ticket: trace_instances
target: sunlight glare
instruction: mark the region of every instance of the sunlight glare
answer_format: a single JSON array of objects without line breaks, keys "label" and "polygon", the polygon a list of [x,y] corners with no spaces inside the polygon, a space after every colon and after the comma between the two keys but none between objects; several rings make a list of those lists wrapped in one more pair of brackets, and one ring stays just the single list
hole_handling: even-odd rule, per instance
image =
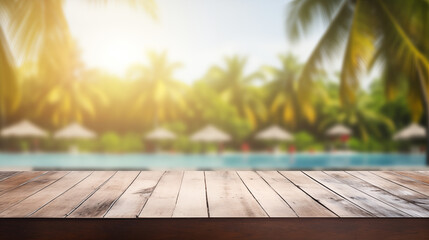
[{"label": "sunlight glare", "polygon": [[95,61],[99,67],[115,74],[122,75],[126,72],[128,68],[131,64],[139,61],[143,55],[142,51],[135,50],[142,48],[129,43],[131,42],[124,37],[117,37],[113,39],[108,39],[104,42],[100,43],[99,50],[97,55],[92,57],[97,58]]}]

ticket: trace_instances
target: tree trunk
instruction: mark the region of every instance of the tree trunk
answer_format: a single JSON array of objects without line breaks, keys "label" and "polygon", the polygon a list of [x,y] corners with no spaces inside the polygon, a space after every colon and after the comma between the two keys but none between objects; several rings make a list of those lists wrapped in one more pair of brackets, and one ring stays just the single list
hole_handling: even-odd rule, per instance
[{"label": "tree trunk", "polygon": [[423,104],[424,114],[426,118],[425,124],[426,130],[426,166],[429,166],[429,114],[429,102],[427,90],[427,86],[426,82],[425,75],[423,72],[419,62],[417,62],[418,78],[420,86],[421,91],[421,95]]}]

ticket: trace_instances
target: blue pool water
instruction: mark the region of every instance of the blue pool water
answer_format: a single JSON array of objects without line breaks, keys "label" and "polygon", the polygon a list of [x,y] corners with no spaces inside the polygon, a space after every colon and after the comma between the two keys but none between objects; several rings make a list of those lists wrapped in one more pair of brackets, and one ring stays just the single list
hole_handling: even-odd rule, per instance
[{"label": "blue pool water", "polygon": [[123,154],[119,155],[109,154],[49,154],[45,153],[27,154],[12,154],[0,153],[0,169],[22,168],[45,169],[92,169],[97,170],[112,169],[169,170],[179,169],[192,170],[213,169],[211,170],[230,169],[256,169],[260,170],[281,169],[335,169],[408,167],[425,167],[425,155],[385,154],[296,154],[292,155],[286,154],[277,155],[269,154],[234,154],[212,155],[160,154]]}]

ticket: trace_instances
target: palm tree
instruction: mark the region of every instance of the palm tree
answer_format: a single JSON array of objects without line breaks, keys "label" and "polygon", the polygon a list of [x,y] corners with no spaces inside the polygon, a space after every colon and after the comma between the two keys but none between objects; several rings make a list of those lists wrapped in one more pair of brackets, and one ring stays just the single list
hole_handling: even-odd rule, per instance
[{"label": "palm tree", "polygon": [[69,123],[73,121],[81,122],[85,116],[95,117],[95,102],[99,102],[104,105],[107,104],[107,98],[104,93],[97,88],[95,84],[88,79],[83,63],[81,62],[80,55],[75,42],[69,41],[66,46],[63,46],[61,52],[57,54],[51,53],[57,59],[56,63],[51,66],[47,63],[46,67],[47,71],[39,68],[39,73],[37,77],[39,91],[30,94],[35,94],[35,98],[38,104],[35,110],[37,115],[49,116],[52,123],[57,126]]},{"label": "palm tree", "polygon": [[0,116],[1,126],[3,126],[6,121],[6,116],[15,110],[19,102],[18,85],[16,74],[15,75],[13,64],[13,59],[9,51],[3,30],[0,27]]},{"label": "palm tree", "polygon": [[220,93],[221,97],[228,103],[235,106],[241,117],[246,118],[250,125],[254,128],[265,118],[265,107],[262,100],[262,92],[257,89],[252,85],[254,81],[263,77],[259,72],[255,72],[248,75],[245,74],[244,70],[247,59],[239,56],[234,56],[230,57],[226,57],[225,60],[226,67],[224,68],[217,66],[212,67],[208,72],[205,78],[210,86],[211,86]]},{"label": "palm tree", "polygon": [[[369,138],[370,134],[377,137],[382,137],[383,129],[391,133],[395,129],[394,124],[391,119],[382,114],[376,106],[378,100],[360,90],[357,94],[359,101],[343,104],[339,101],[338,94],[331,92],[320,107],[320,111],[321,119],[319,126],[319,130],[325,130],[330,126],[340,123],[352,127],[365,143]],[[338,89],[338,84],[330,83],[329,88]]]},{"label": "palm tree", "polygon": [[131,68],[129,74],[132,79],[137,81],[135,89],[137,90],[135,98],[134,109],[134,113],[144,113],[144,121],[151,122],[156,126],[160,123],[177,118],[178,114],[182,111],[186,110],[187,106],[184,98],[184,94],[187,87],[185,84],[175,79],[173,75],[175,70],[182,65],[177,62],[169,62],[167,53],[165,52],[160,53],[150,52],[148,53],[149,65],[136,65]]},{"label": "palm tree", "polygon": [[268,66],[264,68],[274,77],[266,86],[269,93],[268,100],[270,104],[270,109],[276,121],[295,126],[300,116],[302,116],[311,123],[313,123],[315,119],[315,112],[312,105],[307,102],[300,102],[300,101],[297,89],[297,85],[298,75],[301,69],[301,66],[295,56],[289,54],[288,56],[280,55],[279,58],[281,62],[281,68],[277,68]]},{"label": "palm tree", "polygon": [[[0,1],[0,92],[0,109],[3,122],[5,119],[5,114],[17,106],[19,99],[18,86],[15,71],[16,67],[10,53],[12,52],[7,40],[5,30],[7,26],[8,31],[7,33],[17,55],[24,60],[38,60],[39,70],[43,75],[50,71],[49,67],[55,66],[57,60],[56,55],[51,53],[61,53],[64,47],[63,43],[69,41],[71,37],[63,9],[66,1],[62,0],[23,1],[15,0],[8,0],[6,1]],[[142,7],[154,18],[156,18],[156,7],[155,0],[130,0],[126,1],[132,6],[137,7]],[[117,0],[88,0],[88,2],[97,3],[121,2]]]},{"label": "palm tree", "polygon": [[[327,1],[295,0],[290,5],[287,23],[287,30],[291,40],[297,40],[309,32],[314,24],[322,22],[328,23],[328,27],[313,51],[303,69],[299,86],[301,93],[309,91],[318,67],[328,58],[332,58],[345,47],[340,80],[340,94],[343,103],[351,103],[356,101],[356,91],[361,74],[375,65],[381,66],[384,72],[386,92],[391,92],[399,86],[399,82],[406,81],[409,87],[410,103],[412,110],[416,110],[423,105],[424,113],[428,116],[429,108],[428,99],[429,57],[429,14],[429,2],[420,0],[403,1],[399,0],[331,0]],[[427,148],[426,161],[429,165],[429,135],[427,141]],[[426,118],[426,128],[429,129],[429,117]]]}]

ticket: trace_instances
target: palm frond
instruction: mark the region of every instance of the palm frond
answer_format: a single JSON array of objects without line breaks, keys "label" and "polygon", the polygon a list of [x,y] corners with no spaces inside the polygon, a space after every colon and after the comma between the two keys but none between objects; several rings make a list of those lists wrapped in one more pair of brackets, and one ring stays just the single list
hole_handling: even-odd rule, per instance
[{"label": "palm frond", "polygon": [[351,21],[350,16],[353,13],[351,8],[345,0],[342,4],[329,26],[321,38],[304,66],[298,81],[299,84],[298,89],[300,91],[300,95],[303,98],[309,94],[308,90],[310,89],[313,82],[315,76],[317,76],[319,69],[323,63],[327,59],[332,59],[336,54],[343,43],[345,38],[349,32]]},{"label": "palm frond", "polygon": [[288,35],[291,39],[295,41],[299,39],[309,32],[314,23],[322,21],[325,23],[332,19],[332,17],[338,9],[341,2],[347,2],[349,1],[335,0],[324,1],[314,0],[295,0],[289,3],[287,15],[288,17],[286,21],[286,27]]}]

